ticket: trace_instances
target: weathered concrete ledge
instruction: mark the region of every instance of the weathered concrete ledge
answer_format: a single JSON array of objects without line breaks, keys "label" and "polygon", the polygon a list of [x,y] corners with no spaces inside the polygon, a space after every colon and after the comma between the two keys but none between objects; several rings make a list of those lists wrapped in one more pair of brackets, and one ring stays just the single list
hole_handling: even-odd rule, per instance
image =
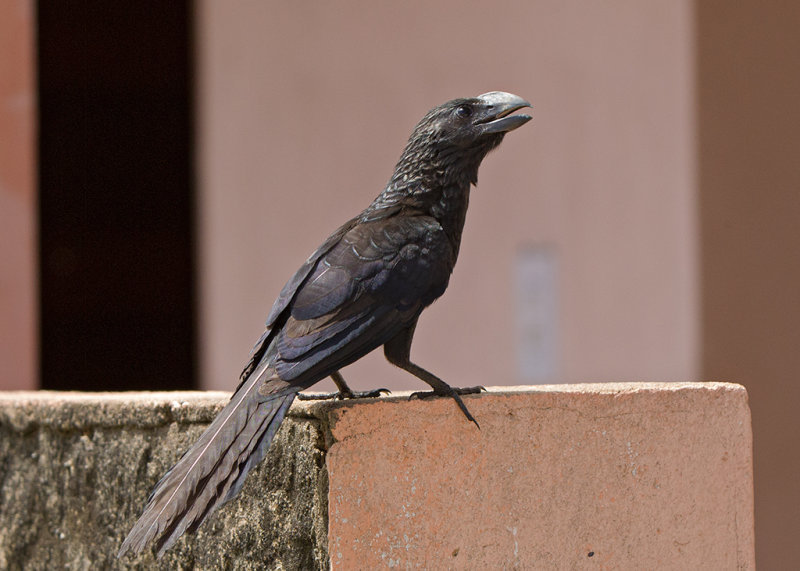
[{"label": "weathered concrete ledge", "polygon": [[150,552],[138,558],[114,559],[122,539],[137,518],[153,485],[193,442],[230,397],[228,393],[177,392],[163,393],[60,393],[44,392],[0,393],[0,569],[265,569],[264,560],[273,563],[265,568],[310,569],[327,567],[327,491],[322,432],[318,420],[302,416],[302,407],[295,408],[274,441],[273,452],[250,476],[239,499],[215,514],[189,541],[183,541],[157,562]]},{"label": "weathered concrete ledge", "polygon": [[150,554],[118,561],[113,557],[155,482],[193,441],[226,401],[227,393],[0,393],[0,568],[237,569],[517,568],[522,569],[642,568],[673,569],[754,569],[751,428],[745,388],[727,383],[629,383],[497,388],[465,399],[482,428],[467,422],[451,400],[408,401],[405,394],[369,401],[295,403],[267,458],[250,476],[239,498],[218,511],[196,534],[182,540],[158,562]]}]

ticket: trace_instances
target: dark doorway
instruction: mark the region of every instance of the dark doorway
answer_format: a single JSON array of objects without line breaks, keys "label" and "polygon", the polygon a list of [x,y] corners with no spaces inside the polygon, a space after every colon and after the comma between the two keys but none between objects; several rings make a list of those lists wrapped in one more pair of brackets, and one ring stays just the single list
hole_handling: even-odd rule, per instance
[{"label": "dark doorway", "polygon": [[196,357],[192,73],[193,68],[192,7],[190,1],[109,2],[105,0],[69,2],[38,1],[40,300],[41,370],[42,388],[69,390],[185,389],[195,387]]}]

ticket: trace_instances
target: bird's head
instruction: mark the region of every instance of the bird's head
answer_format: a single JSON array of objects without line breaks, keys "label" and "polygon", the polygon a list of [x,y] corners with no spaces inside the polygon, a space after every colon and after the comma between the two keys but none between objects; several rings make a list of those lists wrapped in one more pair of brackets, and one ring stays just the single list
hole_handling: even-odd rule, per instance
[{"label": "bird's head", "polygon": [[527,107],[531,107],[530,103],[513,94],[494,91],[472,98],[462,98],[446,102],[428,112],[415,128],[411,139],[427,140],[437,144],[464,149],[476,146],[484,146],[489,143],[499,144],[505,133],[524,125],[532,118],[527,115],[510,115],[515,111]]},{"label": "bird's head", "polygon": [[[433,173],[464,176],[474,184],[477,179],[477,170],[486,154],[499,145],[506,133],[519,127],[531,120],[531,116],[513,113],[522,108],[531,107],[530,103],[518,96],[509,93],[494,91],[472,98],[462,98],[449,101],[429,111],[414,129],[393,178],[393,182],[399,182],[398,175],[409,178],[411,172],[404,172],[409,166],[420,166]],[[412,173],[418,176],[423,173]]]}]

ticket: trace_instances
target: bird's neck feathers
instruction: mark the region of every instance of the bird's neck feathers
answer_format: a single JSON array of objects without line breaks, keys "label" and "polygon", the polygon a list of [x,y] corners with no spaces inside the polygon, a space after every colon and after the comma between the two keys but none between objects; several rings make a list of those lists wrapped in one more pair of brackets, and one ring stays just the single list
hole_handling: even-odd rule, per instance
[{"label": "bird's neck feathers", "polygon": [[502,140],[504,134],[499,134],[489,137],[466,148],[450,144],[443,144],[433,133],[414,133],[403,152],[387,187],[413,194],[438,192],[442,189],[450,187],[458,187],[468,191],[470,184],[476,184],[478,170],[483,159],[489,151],[498,146]]},{"label": "bird's neck feathers", "polygon": [[381,212],[413,212],[434,217],[441,223],[457,251],[460,240],[469,200],[470,185],[477,184],[477,174],[481,162],[488,152],[499,145],[503,138],[501,134],[469,149],[440,145],[423,137],[412,137],[404,151],[387,186],[364,213],[372,216]]}]

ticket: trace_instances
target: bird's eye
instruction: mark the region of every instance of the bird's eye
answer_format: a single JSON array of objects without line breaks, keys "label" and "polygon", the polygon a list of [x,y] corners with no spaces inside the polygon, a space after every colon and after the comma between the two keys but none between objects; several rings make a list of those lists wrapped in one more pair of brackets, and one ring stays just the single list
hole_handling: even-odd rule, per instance
[{"label": "bird's eye", "polygon": [[456,108],[456,113],[459,117],[464,118],[471,116],[473,111],[471,107],[467,105],[461,105]]}]

